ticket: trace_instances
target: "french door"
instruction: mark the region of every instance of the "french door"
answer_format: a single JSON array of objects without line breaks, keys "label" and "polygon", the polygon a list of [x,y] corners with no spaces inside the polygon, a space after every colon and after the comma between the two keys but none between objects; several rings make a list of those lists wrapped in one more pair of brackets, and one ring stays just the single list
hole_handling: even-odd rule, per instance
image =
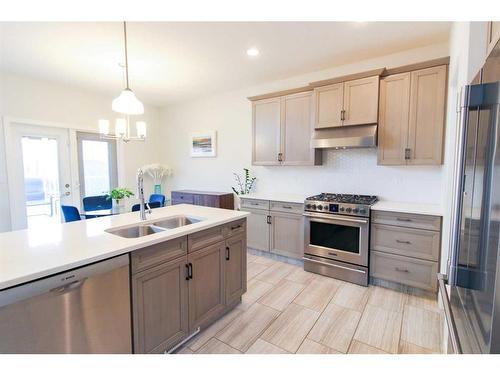
[{"label": "french door", "polygon": [[73,192],[71,176],[69,138],[69,129],[50,127],[11,122],[5,129],[10,208],[12,230],[29,228],[41,230],[52,223],[62,222],[60,204],[73,204]]}]

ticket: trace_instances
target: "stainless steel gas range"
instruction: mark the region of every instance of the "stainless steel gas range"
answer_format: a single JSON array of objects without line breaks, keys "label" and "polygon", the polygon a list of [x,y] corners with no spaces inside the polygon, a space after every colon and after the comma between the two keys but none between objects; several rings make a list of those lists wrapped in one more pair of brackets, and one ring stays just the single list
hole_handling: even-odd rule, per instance
[{"label": "stainless steel gas range", "polygon": [[304,270],[367,286],[369,277],[368,268],[370,217],[370,208],[377,200],[376,196],[322,193],[318,195],[307,198],[304,204],[305,227]]}]

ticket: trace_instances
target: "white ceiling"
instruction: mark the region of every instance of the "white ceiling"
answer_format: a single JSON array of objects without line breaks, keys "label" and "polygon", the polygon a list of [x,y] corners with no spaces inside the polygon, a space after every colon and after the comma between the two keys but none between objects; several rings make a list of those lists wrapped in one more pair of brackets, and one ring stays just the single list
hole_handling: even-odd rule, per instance
[{"label": "white ceiling", "polygon": [[[130,86],[145,103],[160,105],[226,90],[234,89],[292,76],[403,50],[448,41],[450,22],[291,22],[225,23],[136,22],[128,24]],[[13,23],[0,23],[0,69],[118,95],[123,83],[123,73],[118,64],[123,61],[123,38],[122,25],[116,22],[96,23]],[[257,59],[246,56],[246,49],[253,46],[261,50]]]}]

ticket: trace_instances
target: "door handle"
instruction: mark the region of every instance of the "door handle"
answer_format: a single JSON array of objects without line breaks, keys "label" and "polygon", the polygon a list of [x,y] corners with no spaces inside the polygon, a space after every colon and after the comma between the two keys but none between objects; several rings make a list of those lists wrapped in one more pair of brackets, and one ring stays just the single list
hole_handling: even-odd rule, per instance
[{"label": "door handle", "polygon": [[87,278],[82,278],[84,279],[74,281],[59,287],[54,288],[49,291],[55,293],[60,293],[79,288],[84,282]]},{"label": "door handle", "polygon": [[395,270],[399,272],[409,273],[410,271],[408,269],[404,269],[397,267],[395,267]]},{"label": "door handle", "polygon": [[411,243],[410,241],[396,240],[397,243],[404,244],[411,244]]},{"label": "door handle", "polygon": [[226,261],[229,261],[230,259],[230,248],[228,247],[226,247]]},{"label": "door handle", "polygon": [[184,279],[188,280],[190,279],[189,274],[190,276],[189,265],[190,264],[187,264],[185,265],[186,269],[186,278]]},{"label": "door handle", "polygon": [[186,280],[194,279],[193,278],[193,268],[192,263],[188,263],[187,265],[186,263],[186,267],[187,273]]},{"label": "door handle", "polygon": [[346,111],[345,110],[341,110],[341,121],[344,121],[345,119],[345,113]]},{"label": "door handle", "polygon": [[269,214],[267,217],[267,224],[271,224],[271,217]]}]

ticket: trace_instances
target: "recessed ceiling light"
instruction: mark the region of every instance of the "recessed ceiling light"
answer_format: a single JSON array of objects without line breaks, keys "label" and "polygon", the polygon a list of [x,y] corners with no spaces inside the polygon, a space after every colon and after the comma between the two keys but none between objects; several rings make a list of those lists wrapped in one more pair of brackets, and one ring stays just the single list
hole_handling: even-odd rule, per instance
[{"label": "recessed ceiling light", "polygon": [[248,49],[247,50],[246,52],[248,56],[254,57],[259,55],[259,50],[257,48],[253,47]]}]

